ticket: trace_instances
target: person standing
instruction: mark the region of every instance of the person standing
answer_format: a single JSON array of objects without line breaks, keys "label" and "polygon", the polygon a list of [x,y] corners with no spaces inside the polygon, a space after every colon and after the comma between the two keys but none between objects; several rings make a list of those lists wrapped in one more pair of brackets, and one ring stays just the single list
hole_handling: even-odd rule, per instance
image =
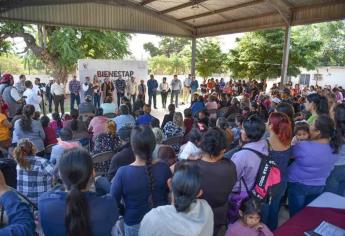
[{"label": "person standing", "polygon": [[45,95],[48,102],[48,105],[49,113],[52,113],[52,107],[53,99],[53,95],[51,93],[51,86],[53,85],[54,81],[53,79],[50,79],[48,84],[46,86],[45,91]]},{"label": "person standing", "polygon": [[19,76],[19,81],[15,84],[15,88],[16,88],[21,98],[22,95],[23,96],[24,91],[26,90],[25,83],[26,79],[25,74],[24,76],[23,74]]},{"label": "person standing", "polygon": [[101,107],[100,106],[100,98],[101,94],[100,87],[100,83],[96,75],[95,75],[93,79],[92,88],[93,86],[93,92],[94,106],[97,108]]},{"label": "person standing", "polygon": [[78,81],[76,76],[74,75],[72,80],[69,83],[69,87],[71,103],[70,108],[71,110],[74,109],[74,104],[76,100],[77,106],[79,106],[80,102],[80,81]]},{"label": "person standing", "polygon": [[153,100],[154,108],[157,109],[156,102],[156,92],[157,94],[158,83],[156,79],[154,79],[154,75],[152,74],[151,73],[150,78],[147,82],[147,85],[149,97],[149,104],[151,107],[152,103],[152,98]]},{"label": "person standing", "polygon": [[90,79],[91,78],[87,76],[86,78],[85,76],[85,81],[82,85],[83,93],[84,100],[86,98],[84,97],[91,96],[89,97],[93,98],[93,93],[94,93],[93,89],[93,85]]},{"label": "person standing", "polygon": [[103,99],[103,103],[109,96],[111,99],[111,103],[113,100],[113,95],[114,87],[113,82],[112,84],[109,80],[109,78],[105,78],[104,81],[104,82],[101,86],[101,90]]},{"label": "person standing", "polygon": [[121,99],[123,98],[125,94],[126,84],[125,80],[124,80],[120,75],[116,81],[115,79],[115,85],[117,96],[117,101],[118,107],[119,107],[121,103]]},{"label": "person standing", "polygon": [[194,75],[190,78],[192,78],[191,81],[191,86],[190,84],[191,89],[191,93],[193,97],[194,93],[196,93],[199,87],[199,84]]},{"label": "person standing", "polygon": [[160,89],[162,100],[162,107],[165,108],[166,108],[166,103],[169,90],[169,85],[166,81],[166,77],[163,77],[163,81],[160,85]]},{"label": "person standing", "polygon": [[37,90],[35,90],[33,89],[33,85],[31,81],[27,80],[26,82],[25,80],[25,85],[26,89],[24,93],[23,92],[23,96],[25,99],[26,104],[30,104],[34,106],[35,110],[36,111],[41,112],[40,104],[42,101],[42,97],[38,94]]},{"label": "person standing", "polygon": [[175,107],[178,108],[178,97],[180,92],[182,88],[182,84],[180,80],[179,80],[177,75],[174,75],[174,78],[171,83],[171,88],[172,90],[171,95],[171,99],[170,103],[173,104],[174,100],[173,98],[175,97]]},{"label": "person standing", "polygon": [[138,95],[141,95],[142,99],[144,102],[145,104],[145,98],[146,92],[147,88],[146,90],[146,85],[144,84],[144,80],[141,80],[140,83],[140,85],[138,85]]},{"label": "person standing", "polygon": [[183,96],[182,103],[183,105],[188,102],[188,99],[190,95],[191,89],[191,84],[192,80],[191,78],[191,74],[189,74],[187,78],[185,78],[183,85]]},{"label": "person standing", "polygon": [[132,102],[133,105],[135,101],[136,99],[136,98],[138,87],[136,80],[134,76],[133,76],[128,80],[127,85],[127,94]]},{"label": "person standing", "polygon": [[64,106],[65,92],[65,88],[64,84],[61,83],[59,79],[56,79],[54,84],[51,87],[51,93],[53,96],[55,111],[55,113],[59,113],[58,105],[59,106],[60,104],[61,114],[64,114]]},{"label": "person standing", "polygon": [[2,76],[0,94],[5,103],[8,105],[8,116],[9,120],[13,120],[12,119],[15,115],[17,110],[21,105],[23,101],[23,100],[20,95],[16,88],[13,86],[14,82],[13,77],[11,74],[5,74]]}]

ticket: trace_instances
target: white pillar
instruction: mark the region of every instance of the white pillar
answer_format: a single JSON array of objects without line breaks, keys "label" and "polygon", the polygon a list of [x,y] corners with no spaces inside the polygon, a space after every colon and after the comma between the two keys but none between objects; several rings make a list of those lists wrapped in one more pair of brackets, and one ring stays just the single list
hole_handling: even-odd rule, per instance
[{"label": "white pillar", "polygon": [[192,52],[191,67],[191,74],[194,75],[195,75],[195,71],[196,57],[196,39],[194,36],[192,39]]},{"label": "white pillar", "polygon": [[281,85],[282,85],[286,84],[287,80],[287,72],[289,60],[289,55],[290,41],[291,31],[291,27],[289,24],[287,27],[286,25],[285,36],[284,45],[282,62],[281,79]]}]

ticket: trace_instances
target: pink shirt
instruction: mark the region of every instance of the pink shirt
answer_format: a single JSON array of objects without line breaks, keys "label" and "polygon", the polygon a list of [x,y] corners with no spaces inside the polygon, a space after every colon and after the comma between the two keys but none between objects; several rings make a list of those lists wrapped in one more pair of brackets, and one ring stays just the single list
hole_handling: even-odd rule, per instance
[{"label": "pink shirt", "polygon": [[245,226],[240,220],[237,220],[234,224],[230,224],[226,233],[225,236],[273,236],[273,233],[269,230],[267,226],[263,224],[262,223],[263,227],[261,230],[256,230],[256,229]]},{"label": "pink shirt", "polygon": [[106,123],[108,120],[108,118],[104,116],[95,116],[90,122],[88,129],[90,130],[92,128],[93,137],[95,137],[102,133],[105,133]]}]

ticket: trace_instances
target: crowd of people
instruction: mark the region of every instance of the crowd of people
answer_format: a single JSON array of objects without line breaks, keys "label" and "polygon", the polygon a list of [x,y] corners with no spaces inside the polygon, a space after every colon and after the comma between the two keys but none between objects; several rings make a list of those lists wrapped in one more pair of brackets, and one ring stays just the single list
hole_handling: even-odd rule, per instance
[{"label": "crowd of people", "polygon": [[[51,82],[44,88],[38,79],[33,84],[22,76],[15,86],[11,74],[3,74],[0,84],[0,135],[1,159],[7,162],[0,172],[0,202],[5,208],[8,218],[8,225],[0,230],[5,235],[34,235],[37,228],[41,228],[44,235],[123,235],[127,236],[166,235],[210,236],[217,235],[235,236],[239,235],[270,236],[278,226],[280,208],[287,207],[291,218],[325,191],[345,196],[345,113],[344,90],[340,87],[298,86],[274,84],[267,94],[265,82],[249,81],[229,81],[209,79],[199,85],[195,77],[190,75],[182,82],[175,75],[169,84],[165,77],[160,85],[152,74],[146,84],[142,81],[137,85],[134,77],[126,81],[120,78],[113,83],[107,78],[102,84],[96,77],[91,81],[88,77],[82,85],[75,77],[69,82],[71,105],[70,113],[64,112],[65,86],[57,80]],[[261,198],[255,194],[258,177],[265,176],[260,170],[266,159],[272,160],[272,166],[278,170],[274,189]],[[157,108],[156,96],[159,91],[162,97],[162,107],[169,110],[162,121],[151,115],[151,108]],[[50,118],[41,112],[45,110],[41,101],[45,93],[50,112],[54,101],[55,109]],[[30,207],[21,201],[16,193],[21,194],[38,212],[38,218],[34,218]],[[110,152],[113,156],[101,163],[95,162],[96,157]],[[182,113],[175,110],[180,105],[179,97],[183,104],[191,104]],[[114,104],[113,90],[116,90],[117,104]],[[80,103],[81,90],[85,101]],[[166,99],[171,92],[169,105]]]}]

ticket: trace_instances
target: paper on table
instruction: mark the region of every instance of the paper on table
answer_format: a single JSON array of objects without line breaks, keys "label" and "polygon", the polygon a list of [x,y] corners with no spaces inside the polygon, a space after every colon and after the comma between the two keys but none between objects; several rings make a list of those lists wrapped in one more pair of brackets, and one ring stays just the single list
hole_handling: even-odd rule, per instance
[{"label": "paper on table", "polygon": [[314,232],[320,235],[325,236],[345,236],[345,230],[336,226],[325,221],[324,221],[312,232]]}]

